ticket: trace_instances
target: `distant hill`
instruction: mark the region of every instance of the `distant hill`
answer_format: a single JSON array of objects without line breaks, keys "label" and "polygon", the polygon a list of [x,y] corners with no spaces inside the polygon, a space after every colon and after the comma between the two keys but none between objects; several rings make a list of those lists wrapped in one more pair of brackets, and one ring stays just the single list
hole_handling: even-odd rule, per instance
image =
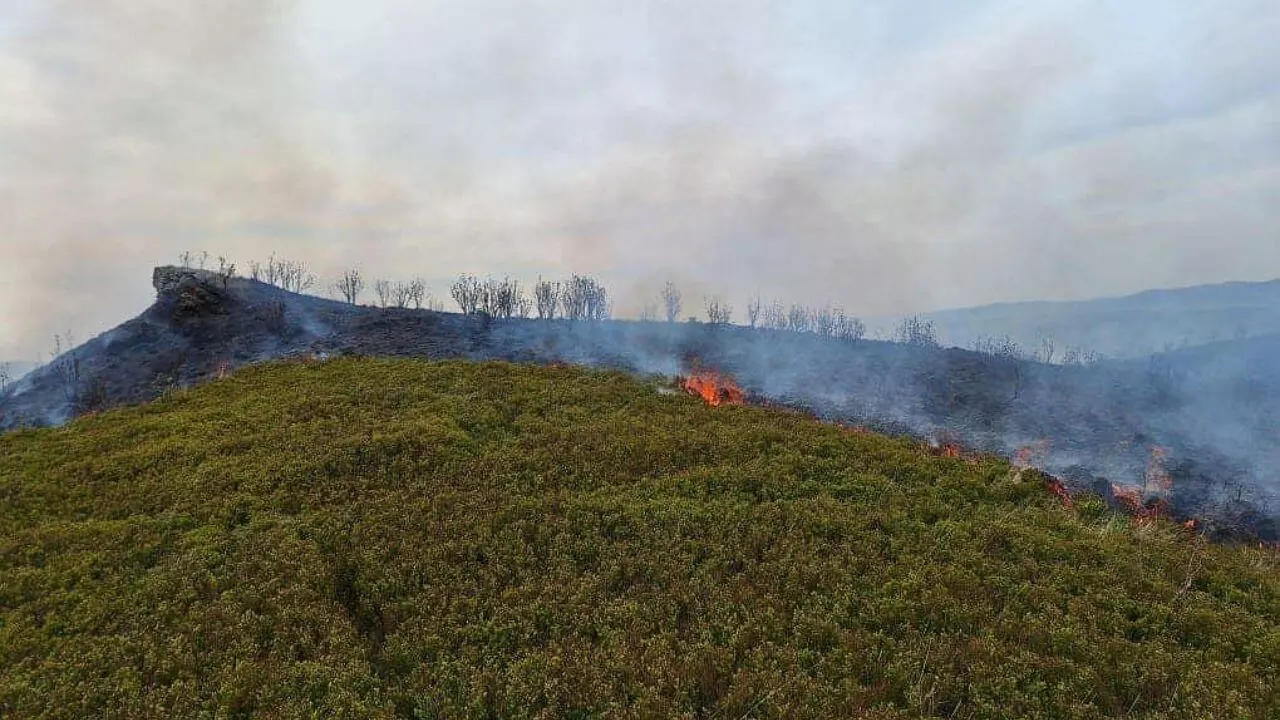
[{"label": "distant hill", "polygon": [[27,430],[0,436],[0,709],[4,717],[689,718],[1272,718],[1280,715],[1280,571],[1274,549],[1216,545],[1164,520],[1138,527],[1091,496],[1065,508],[1040,475],[992,457],[939,457],[914,441],[851,431],[779,409],[707,406],[660,381],[576,368],[487,363],[343,360],[258,366],[148,404],[81,419],[61,429]]},{"label": "distant hill", "polygon": [[1039,349],[1042,338],[1052,338],[1059,359],[1069,347],[1090,350],[1118,358],[1146,356],[1161,351],[1263,335],[1280,333],[1280,280],[1252,283],[1238,282],[1163,290],[1152,290],[1124,297],[1072,302],[1035,302],[999,304],[931,313],[924,316],[935,323],[943,343],[970,348],[982,336],[1010,336],[1026,349]]}]

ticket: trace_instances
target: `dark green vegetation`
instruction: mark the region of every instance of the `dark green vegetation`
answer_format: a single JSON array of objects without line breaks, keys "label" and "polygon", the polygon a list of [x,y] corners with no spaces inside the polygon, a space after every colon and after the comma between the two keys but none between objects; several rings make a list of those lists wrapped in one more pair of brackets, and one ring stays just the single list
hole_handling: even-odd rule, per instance
[{"label": "dark green vegetation", "polygon": [[910,441],[851,434],[797,415],[753,408],[714,407],[611,373],[495,364],[346,360],[261,367],[140,407],[0,437],[0,715],[7,717],[877,717],[1275,717],[1280,705],[1280,571],[1267,550],[1208,545],[1167,524],[1139,530],[1088,499],[1067,512],[1039,481],[994,458],[975,463],[929,456]]}]

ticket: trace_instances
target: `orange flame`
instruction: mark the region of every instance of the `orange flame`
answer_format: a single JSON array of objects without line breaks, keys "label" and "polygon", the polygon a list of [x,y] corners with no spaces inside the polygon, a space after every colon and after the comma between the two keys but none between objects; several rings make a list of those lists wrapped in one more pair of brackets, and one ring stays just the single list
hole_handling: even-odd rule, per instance
[{"label": "orange flame", "polygon": [[967,450],[954,434],[945,432],[931,440],[923,441],[921,445],[924,451],[931,455],[938,457],[964,460],[968,464],[976,464],[981,459],[978,455]]},{"label": "orange flame", "polygon": [[695,368],[690,376],[682,380],[681,384],[683,389],[690,394],[700,396],[709,406],[732,405],[744,405],[746,400],[746,393],[731,379],[715,371],[701,370]]},{"label": "orange flame", "polygon": [[1047,482],[1050,491],[1059,498],[1064,508],[1068,510],[1072,510],[1074,506],[1070,492],[1062,482],[1056,478],[1050,477]]},{"label": "orange flame", "polygon": [[[1171,505],[1163,498],[1159,497],[1149,500],[1145,499],[1143,488],[1135,486],[1124,486],[1112,484],[1111,489],[1112,495],[1126,514],[1130,515],[1134,523],[1140,526],[1147,526],[1153,524],[1157,518],[1171,516]],[[1194,528],[1194,520],[1189,524],[1183,523],[1187,528]]]}]

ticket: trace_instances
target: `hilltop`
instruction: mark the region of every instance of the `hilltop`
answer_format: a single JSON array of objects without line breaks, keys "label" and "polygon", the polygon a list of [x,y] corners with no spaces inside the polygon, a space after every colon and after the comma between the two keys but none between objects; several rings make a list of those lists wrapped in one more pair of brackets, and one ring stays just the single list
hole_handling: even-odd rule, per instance
[{"label": "hilltop", "polygon": [[352,359],[258,366],[151,403],[78,420],[61,428],[17,431],[0,437],[0,715],[30,717],[278,716],[409,717],[1273,717],[1280,706],[1280,575],[1273,550],[1213,545],[1164,520],[1136,527],[1092,497],[1065,509],[1037,474],[993,457],[937,458],[918,443],[822,424],[803,414],[756,407],[708,407],[660,380],[566,367]]}]

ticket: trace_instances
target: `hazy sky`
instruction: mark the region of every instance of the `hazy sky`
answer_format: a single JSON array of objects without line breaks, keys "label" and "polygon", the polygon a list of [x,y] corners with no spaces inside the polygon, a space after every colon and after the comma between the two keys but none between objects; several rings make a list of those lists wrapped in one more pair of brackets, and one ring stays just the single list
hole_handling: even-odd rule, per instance
[{"label": "hazy sky", "polygon": [[456,273],[596,274],[613,290],[622,314],[637,309],[668,277],[682,283],[693,305],[706,293],[722,294],[740,309],[751,293],[809,303],[834,302],[865,316],[1016,299],[1086,297],[1163,286],[1280,277],[1280,4],[1273,0],[971,0],[676,0],[661,2],[586,0],[0,0],[0,358],[31,358],[49,348],[51,334],[70,327],[83,339],[133,316],[150,302],[149,270],[188,249],[226,255],[243,266],[272,252],[306,261],[326,280],[356,263],[372,276],[424,276],[440,295]]}]

